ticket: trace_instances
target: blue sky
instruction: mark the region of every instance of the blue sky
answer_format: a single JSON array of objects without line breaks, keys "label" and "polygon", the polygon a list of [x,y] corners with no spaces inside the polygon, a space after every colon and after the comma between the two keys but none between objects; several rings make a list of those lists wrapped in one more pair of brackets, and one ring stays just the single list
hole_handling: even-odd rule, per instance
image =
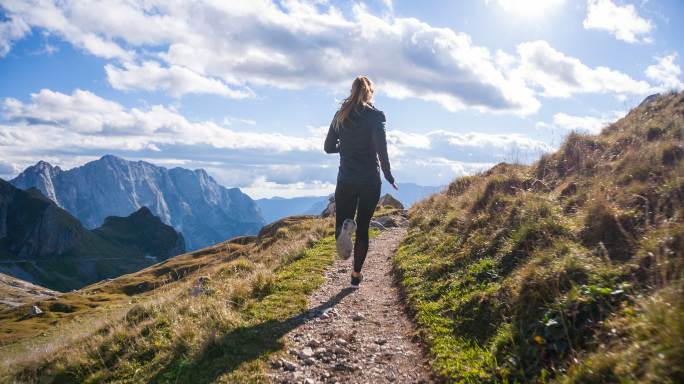
[{"label": "blue sky", "polygon": [[380,1],[232,1],[228,2],[140,1],[0,1],[0,177],[9,178],[41,159],[68,169],[109,153],[171,167],[205,168],[223,185],[240,187],[254,197],[328,194],[334,187],[338,158],[322,153],[323,136],[340,100],[344,98],[355,75],[367,74],[376,84],[376,106],[386,112],[391,161],[398,181],[440,186],[458,176],[479,171],[501,161],[529,162],[555,148],[571,130],[596,133],[652,93],[682,89],[681,63],[684,5],[681,1],[562,0]]}]

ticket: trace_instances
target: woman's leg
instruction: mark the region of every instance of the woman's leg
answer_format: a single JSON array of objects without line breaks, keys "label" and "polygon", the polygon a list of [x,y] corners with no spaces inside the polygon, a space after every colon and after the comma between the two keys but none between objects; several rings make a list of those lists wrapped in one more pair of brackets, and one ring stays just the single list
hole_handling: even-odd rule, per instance
[{"label": "woman's leg", "polygon": [[336,228],[335,237],[338,238],[344,221],[346,219],[353,219],[356,209],[358,197],[358,194],[353,185],[346,183],[338,182],[335,191],[335,200]]},{"label": "woman's leg", "polygon": [[370,184],[365,186],[360,190],[359,195],[357,218],[357,226],[355,243],[354,248],[354,271],[360,273],[365,260],[369,244],[369,224],[380,197],[381,184]]}]

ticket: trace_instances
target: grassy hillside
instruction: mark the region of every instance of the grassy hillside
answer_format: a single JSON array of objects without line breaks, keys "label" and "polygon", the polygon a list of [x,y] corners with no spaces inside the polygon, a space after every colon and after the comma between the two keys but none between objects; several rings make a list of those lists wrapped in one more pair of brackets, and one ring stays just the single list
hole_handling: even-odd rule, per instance
[{"label": "grassy hillside", "polygon": [[263,228],[259,236],[236,238],[212,247],[172,258],[136,273],[92,285],[81,290],[36,303],[46,314],[35,317],[26,316],[27,306],[0,312],[0,381],[77,383],[86,382],[263,382],[262,367],[268,355],[282,347],[280,337],[296,324],[297,315],[306,309],[308,294],[323,282],[323,269],[332,262],[334,251],[331,220],[308,216],[286,218]]},{"label": "grassy hillside", "polygon": [[684,227],[684,94],[662,96],[637,108],[596,136],[571,134],[557,152],[546,156],[532,166],[500,164],[484,174],[456,179],[444,193],[437,194],[411,207],[409,233],[396,258],[396,267],[421,333],[430,348],[432,369],[451,382],[546,382],[585,383],[624,382],[669,383],[684,382],[684,293],[682,289]]}]

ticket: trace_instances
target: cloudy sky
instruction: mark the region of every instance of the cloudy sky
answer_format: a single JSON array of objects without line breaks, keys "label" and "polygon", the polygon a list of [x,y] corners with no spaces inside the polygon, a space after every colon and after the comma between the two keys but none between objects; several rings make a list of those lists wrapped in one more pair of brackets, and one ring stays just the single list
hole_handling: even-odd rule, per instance
[{"label": "cloudy sky", "polygon": [[557,147],[570,130],[596,133],[652,93],[683,89],[681,70],[684,3],[677,0],[544,0],[394,1],[390,0],[344,1],[271,0],[219,1],[151,0],[61,1],[0,0],[0,178],[9,178],[41,159],[69,169],[108,153],[170,167],[205,168],[223,185],[241,187],[254,197],[326,194],[334,188],[338,157],[322,154],[323,137],[340,100],[347,95],[353,77],[365,73],[376,83],[376,106],[386,112],[391,162],[398,181],[440,186],[460,175],[476,172],[501,161],[528,162]]}]

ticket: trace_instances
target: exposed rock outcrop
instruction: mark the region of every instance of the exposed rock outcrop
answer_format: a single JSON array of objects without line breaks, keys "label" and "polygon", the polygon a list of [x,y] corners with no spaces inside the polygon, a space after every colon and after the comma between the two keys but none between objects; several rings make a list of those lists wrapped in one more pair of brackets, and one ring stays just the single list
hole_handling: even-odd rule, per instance
[{"label": "exposed rock outcrop", "polygon": [[71,290],[104,279],[135,271],[167,258],[185,252],[184,237],[152,214],[150,210],[144,207],[127,217],[108,217],[102,226],[93,230],[87,230],[79,221],[35,189],[23,191],[0,179],[0,268],[0,272],[55,290]]},{"label": "exposed rock outcrop", "polygon": [[398,200],[388,193],[381,197],[378,204],[378,207],[382,207],[389,206],[398,209],[403,210],[404,208],[403,204]]},{"label": "exposed rock outcrop", "polygon": [[28,316],[32,317],[34,316],[38,316],[42,314],[43,314],[43,312],[38,306],[34,305],[30,307],[28,311]]},{"label": "exposed rock outcrop", "polygon": [[110,154],[99,159],[66,171],[42,161],[28,168],[10,182],[15,186],[22,189],[35,188],[74,216],[87,228],[97,228],[109,216],[126,216],[146,206],[166,224],[171,225],[184,235],[188,249],[196,249],[214,244],[236,236],[256,233],[264,223],[259,210],[254,201],[237,188],[226,188],[220,185],[202,169],[192,170],[181,168],[168,169],[141,161],[128,161]]},{"label": "exposed rock outcrop", "polygon": [[325,208],[321,214],[321,217],[332,217],[334,216],[336,211],[335,206],[335,198],[332,194],[329,198],[327,207]]}]

